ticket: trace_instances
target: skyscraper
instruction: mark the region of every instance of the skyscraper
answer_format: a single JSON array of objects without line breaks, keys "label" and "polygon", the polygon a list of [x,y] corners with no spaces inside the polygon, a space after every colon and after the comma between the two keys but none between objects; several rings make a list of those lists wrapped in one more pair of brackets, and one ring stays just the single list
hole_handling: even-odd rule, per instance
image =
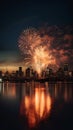
[{"label": "skyscraper", "polygon": [[64,65],[64,71],[68,71],[68,64],[66,62]]},{"label": "skyscraper", "polygon": [[67,76],[68,76],[68,69],[69,71],[68,64],[66,62],[64,65],[64,75]]},{"label": "skyscraper", "polygon": [[23,75],[22,67],[19,67],[18,73],[19,77],[22,77]]}]

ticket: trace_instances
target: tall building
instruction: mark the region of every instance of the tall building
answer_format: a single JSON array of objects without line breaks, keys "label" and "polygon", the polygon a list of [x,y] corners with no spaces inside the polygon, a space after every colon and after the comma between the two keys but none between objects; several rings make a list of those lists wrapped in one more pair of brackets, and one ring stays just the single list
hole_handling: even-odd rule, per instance
[{"label": "tall building", "polygon": [[68,64],[66,64],[68,63],[64,64],[64,71],[68,71]]},{"label": "tall building", "polygon": [[19,72],[22,72],[22,67],[19,67]]},{"label": "tall building", "polygon": [[22,77],[23,75],[22,67],[19,67],[18,73],[19,77]]},{"label": "tall building", "polygon": [[0,77],[2,77],[2,71],[0,71]]},{"label": "tall building", "polygon": [[25,74],[28,79],[30,76],[30,72],[31,74],[30,70],[31,72],[30,68],[27,68],[25,73],[27,74]]},{"label": "tall building", "polygon": [[57,76],[62,78],[64,75],[64,70],[60,67],[56,73],[57,73]]},{"label": "tall building", "polygon": [[53,71],[50,67],[49,71],[49,75],[52,76],[53,75]]},{"label": "tall building", "polygon": [[49,75],[49,67],[47,67],[45,71],[45,76],[48,77]]},{"label": "tall building", "polygon": [[64,65],[64,75],[67,76],[68,76],[69,71],[68,73],[69,70],[68,65],[66,62]]}]

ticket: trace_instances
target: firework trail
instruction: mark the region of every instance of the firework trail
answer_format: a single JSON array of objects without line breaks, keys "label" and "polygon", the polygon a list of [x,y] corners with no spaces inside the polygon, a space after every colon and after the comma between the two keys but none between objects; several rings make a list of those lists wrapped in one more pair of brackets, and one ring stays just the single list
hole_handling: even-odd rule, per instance
[{"label": "firework trail", "polygon": [[36,29],[32,28],[29,29],[25,30],[21,33],[21,34],[19,38],[18,44],[19,48],[21,51],[24,57],[24,59],[25,63],[29,66],[30,65],[39,73],[49,65],[56,65],[56,59],[52,54],[52,50],[50,48],[51,43],[53,39],[52,39],[47,35],[41,36],[41,34]]}]

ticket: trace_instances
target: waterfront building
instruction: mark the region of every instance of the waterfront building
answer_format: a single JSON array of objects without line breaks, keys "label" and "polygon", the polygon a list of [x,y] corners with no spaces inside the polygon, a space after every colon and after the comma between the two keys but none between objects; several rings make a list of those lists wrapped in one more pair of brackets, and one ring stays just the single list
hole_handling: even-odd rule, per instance
[{"label": "waterfront building", "polygon": [[66,62],[64,65],[64,75],[67,76],[69,75],[69,71],[68,64]]},{"label": "waterfront building", "polygon": [[23,77],[23,74],[22,67],[19,67],[18,73],[19,77]]},{"label": "waterfront building", "polygon": [[29,67],[26,69],[25,76],[25,77],[30,78],[30,71],[31,71]]}]

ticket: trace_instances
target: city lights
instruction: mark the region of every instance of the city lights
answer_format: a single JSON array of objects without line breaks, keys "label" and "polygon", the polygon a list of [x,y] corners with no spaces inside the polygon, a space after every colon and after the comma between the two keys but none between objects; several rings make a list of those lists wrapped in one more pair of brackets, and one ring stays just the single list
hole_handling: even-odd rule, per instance
[{"label": "city lights", "polygon": [[2,78],[0,78],[0,82],[2,82]]}]

